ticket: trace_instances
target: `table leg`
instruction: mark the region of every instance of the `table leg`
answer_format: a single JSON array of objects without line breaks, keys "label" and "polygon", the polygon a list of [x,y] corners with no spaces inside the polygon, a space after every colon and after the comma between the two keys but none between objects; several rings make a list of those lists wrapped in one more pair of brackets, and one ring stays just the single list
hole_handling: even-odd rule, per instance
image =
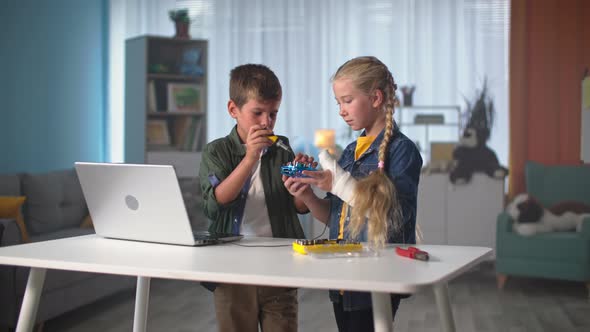
[{"label": "table leg", "polygon": [[16,329],[16,332],[29,332],[33,330],[36,321],[36,317],[40,298],[42,292],[46,274],[46,269],[40,268],[31,268],[30,271],[27,284],[22,303]]},{"label": "table leg", "polygon": [[448,285],[445,283],[434,284],[433,286],[437,305],[442,325],[442,331],[447,332],[455,332],[455,328],[452,310],[451,308],[448,290]]},{"label": "table leg", "polygon": [[145,332],[147,324],[147,314],[149,302],[150,277],[137,277],[136,296],[135,308],[134,317],[134,321],[133,332]]},{"label": "table leg", "polygon": [[393,332],[393,320],[390,294],[387,293],[371,292],[373,310],[374,326],[374,332]]}]

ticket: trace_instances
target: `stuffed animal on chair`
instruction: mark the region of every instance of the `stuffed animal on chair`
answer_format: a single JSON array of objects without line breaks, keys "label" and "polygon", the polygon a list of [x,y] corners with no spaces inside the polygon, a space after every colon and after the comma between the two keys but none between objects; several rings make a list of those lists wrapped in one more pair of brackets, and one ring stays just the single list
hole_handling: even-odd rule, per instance
[{"label": "stuffed animal on chair", "polygon": [[582,226],[582,222],[585,218],[590,217],[590,206],[577,202],[562,202],[549,208],[543,207],[538,201],[528,194],[524,193],[516,196],[511,203],[507,206],[506,211],[514,220],[513,230],[519,234],[525,236],[529,236],[540,233],[567,231],[580,231]]}]

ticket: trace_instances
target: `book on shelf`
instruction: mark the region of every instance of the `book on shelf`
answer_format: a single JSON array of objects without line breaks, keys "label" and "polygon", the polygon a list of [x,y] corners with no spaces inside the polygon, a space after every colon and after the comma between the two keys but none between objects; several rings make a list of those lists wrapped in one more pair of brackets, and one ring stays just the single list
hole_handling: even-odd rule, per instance
[{"label": "book on shelf", "polygon": [[204,125],[203,121],[195,119],[196,122],[194,135],[190,151],[197,151],[202,140],[202,128]]},{"label": "book on shelf", "polygon": [[184,143],[184,150],[189,151],[196,151],[197,149],[200,138],[200,130],[202,121],[198,120],[200,119],[193,118],[192,121],[187,137],[187,138]]},{"label": "book on shelf", "polygon": [[157,100],[155,82],[151,79],[148,83],[148,108],[149,112],[156,112],[158,111]]},{"label": "book on shelf", "polygon": [[148,120],[147,125],[147,145],[161,145],[165,146],[170,145],[170,137],[168,129],[168,124],[166,120],[152,119],[154,120]]},{"label": "book on shelf", "polygon": [[173,127],[173,139],[172,144],[177,150],[186,151],[197,151],[201,145],[203,134],[204,121],[196,117],[182,117],[175,119]]},{"label": "book on shelf", "polygon": [[176,148],[180,150],[184,150],[184,145],[190,130],[192,123],[193,119],[189,117],[180,117],[174,120],[174,144]]}]

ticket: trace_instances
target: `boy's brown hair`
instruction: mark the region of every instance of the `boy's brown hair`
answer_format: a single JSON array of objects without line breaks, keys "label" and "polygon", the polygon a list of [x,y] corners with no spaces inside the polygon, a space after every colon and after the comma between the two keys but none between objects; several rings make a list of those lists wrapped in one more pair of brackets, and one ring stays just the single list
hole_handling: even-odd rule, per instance
[{"label": "boy's brown hair", "polygon": [[247,64],[238,66],[231,70],[230,75],[230,99],[240,108],[250,99],[266,101],[271,100],[280,100],[282,96],[282,87],[277,77],[272,70],[265,66],[260,64]]}]

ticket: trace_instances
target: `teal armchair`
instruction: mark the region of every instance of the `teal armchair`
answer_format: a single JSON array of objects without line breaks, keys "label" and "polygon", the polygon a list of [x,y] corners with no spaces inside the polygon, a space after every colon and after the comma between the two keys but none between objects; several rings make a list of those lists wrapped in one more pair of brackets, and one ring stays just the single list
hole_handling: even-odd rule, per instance
[{"label": "teal armchair", "polygon": [[[498,288],[502,289],[507,280],[508,276],[523,276],[570,280],[584,282],[590,293],[590,217],[584,220],[581,232],[560,232],[539,234],[531,236],[522,236],[513,231],[513,219],[504,211],[497,217],[496,256],[496,265]],[[563,201],[577,201],[590,205],[590,167],[582,165],[578,166],[549,166],[533,162],[528,162],[525,166],[525,173],[526,191],[538,200],[542,205],[547,207]]]}]

